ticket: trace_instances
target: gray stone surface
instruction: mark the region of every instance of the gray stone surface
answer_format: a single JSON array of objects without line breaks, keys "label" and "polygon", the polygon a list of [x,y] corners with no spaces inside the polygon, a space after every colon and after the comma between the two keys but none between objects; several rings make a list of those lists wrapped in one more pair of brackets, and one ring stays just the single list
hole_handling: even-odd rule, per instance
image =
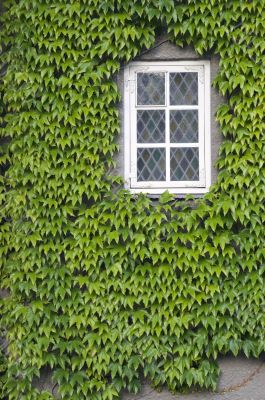
[{"label": "gray stone surface", "polygon": [[56,397],[58,397],[58,385],[52,382],[52,371],[48,368],[43,368],[40,373],[40,377],[38,378],[34,378],[33,383],[33,387],[37,388],[40,391],[47,391],[51,393]]},{"label": "gray stone surface", "polygon": [[[218,56],[199,57],[191,46],[189,46],[182,48],[173,44],[168,41],[167,37],[163,36],[157,40],[156,44],[152,49],[145,52],[133,60],[136,61],[170,61],[191,60],[206,59],[210,60],[211,76],[211,116],[210,114],[211,122],[211,146],[212,168],[211,172],[213,184],[216,180],[217,176],[217,170],[215,167],[215,163],[217,159],[220,145],[223,139],[215,118],[216,111],[219,105],[225,102],[225,99],[213,88],[212,83],[218,72],[219,62]],[[124,124],[123,101],[119,104],[119,109],[121,124],[121,133],[118,139],[120,149],[116,157],[117,167],[113,172],[120,176],[124,176],[124,160],[126,156],[124,153],[124,144],[123,140],[124,128]],[[124,82],[124,68],[122,68],[116,79],[118,86],[123,98]]]}]

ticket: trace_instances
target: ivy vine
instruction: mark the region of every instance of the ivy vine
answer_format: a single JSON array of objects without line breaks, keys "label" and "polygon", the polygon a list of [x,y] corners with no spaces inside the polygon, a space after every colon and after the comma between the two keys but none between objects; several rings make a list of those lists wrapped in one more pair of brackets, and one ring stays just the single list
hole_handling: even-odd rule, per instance
[{"label": "ivy vine", "polygon": [[[248,356],[258,357],[265,349],[265,206],[265,141],[264,128],[265,12],[263,0],[55,0],[6,0],[1,18],[0,40],[2,51],[0,122],[1,144],[0,160],[2,175],[0,181],[1,227],[1,283],[10,293],[1,302],[1,325],[7,329],[8,355],[0,370],[6,372],[0,378],[2,393],[10,400],[55,399],[55,393],[37,389],[35,383],[43,370],[50,369],[61,399],[113,400],[125,389],[135,393],[139,391],[142,377],[148,377],[156,388],[165,385],[172,391],[184,390],[190,387],[215,389],[218,376],[217,355],[243,352]],[[115,76],[126,63],[154,45],[156,36],[165,29],[172,43],[181,46],[191,44],[199,55],[210,53],[220,55],[220,69],[214,84],[228,101],[218,109],[217,116],[225,140],[220,149],[218,181],[202,199],[193,200],[189,195],[182,202],[165,192],[155,206],[146,195],[132,196],[122,188],[122,179],[110,173],[118,150],[117,138],[120,133],[118,106],[121,96],[115,83]]]}]

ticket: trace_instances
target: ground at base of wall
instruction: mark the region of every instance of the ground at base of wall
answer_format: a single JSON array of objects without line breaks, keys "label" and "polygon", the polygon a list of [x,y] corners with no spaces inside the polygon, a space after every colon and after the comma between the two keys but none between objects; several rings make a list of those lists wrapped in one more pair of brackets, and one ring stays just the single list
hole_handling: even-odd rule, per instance
[{"label": "ground at base of wall", "polygon": [[265,362],[261,360],[248,359],[241,357],[231,358],[233,357],[225,357],[219,360],[219,365],[221,369],[221,374],[217,392],[213,393],[206,392],[177,395],[173,395],[166,390],[159,392],[151,388],[150,384],[144,383],[141,392],[137,395],[133,395],[125,393],[122,396],[122,400],[204,400],[265,400]]}]

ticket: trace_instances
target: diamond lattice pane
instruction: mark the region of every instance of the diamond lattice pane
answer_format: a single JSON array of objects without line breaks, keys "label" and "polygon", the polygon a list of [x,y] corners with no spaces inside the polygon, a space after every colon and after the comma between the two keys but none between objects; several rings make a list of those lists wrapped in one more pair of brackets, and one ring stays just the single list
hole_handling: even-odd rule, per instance
[{"label": "diamond lattice pane", "polygon": [[170,148],[170,173],[171,181],[195,181],[199,180],[199,148]]},{"label": "diamond lattice pane", "polygon": [[137,73],[137,105],[165,105],[165,73]]},{"label": "diamond lattice pane", "polygon": [[138,143],[161,143],[165,142],[165,110],[137,110],[137,139]]},{"label": "diamond lattice pane", "polygon": [[137,148],[137,181],[162,181],[166,179],[166,152],[164,148]]},{"label": "diamond lattice pane", "polygon": [[195,72],[182,72],[180,73],[170,73],[170,105],[198,105],[198,74]]},{"label": "diamond lattice pane", "polygon": [[198,143],[198,110],[171,110],[170,113],[170,139],[171,143]]}]

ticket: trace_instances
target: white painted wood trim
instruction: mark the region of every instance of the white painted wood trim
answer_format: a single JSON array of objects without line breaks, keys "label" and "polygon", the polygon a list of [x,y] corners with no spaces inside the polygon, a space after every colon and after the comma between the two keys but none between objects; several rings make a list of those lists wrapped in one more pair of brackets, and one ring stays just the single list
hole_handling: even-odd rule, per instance
[{"label": "white painted wood trim", "polygon": [[211,156],[211,93],[210,70],[210,61],[205,62],[204,69],[205,80],[204,89],[205,94],[204,99],[204,122],[205,128],[204,126],[205,148],[205,174],[206,188],[208,192],[211,185],[211,162],[212,164]]},{"label": "white painted wood trim", "polygon": [[[160,62],[132,62],[125,68],[124,75],[124,166],[125,188],[129,189],[132,193],[140,193],[161,194],[167,189],[174,194],[202,194],[208,191],[211,184],[211,155],[210,114],[210,61],[194,60],[196,61]],[[169,155],[170,147],[199,147],[199,159],[200,177],[199,181],[170,181],[169,170],[170,166],[169,161]],[[173,143],[169,145],[169,112],[171,109],[190,110],[198,110],[199,114],[199,143]],[[198,95],[199,101],[198,106],[169,106],[169,84],[168,82],[169,72],[198,72]],[[137,182],[137,148],[142,148],[144,147],[156,148],[161,147],[166,148],[167,157],[166,158],[166,181]],[[166,104],[158,106],[137,105],[136,89],[137,72],[166,72]],[[137,111],[142,109],[164,109],[166,113],[166,134],[165,143],[141,143],[137,144]]]}]

